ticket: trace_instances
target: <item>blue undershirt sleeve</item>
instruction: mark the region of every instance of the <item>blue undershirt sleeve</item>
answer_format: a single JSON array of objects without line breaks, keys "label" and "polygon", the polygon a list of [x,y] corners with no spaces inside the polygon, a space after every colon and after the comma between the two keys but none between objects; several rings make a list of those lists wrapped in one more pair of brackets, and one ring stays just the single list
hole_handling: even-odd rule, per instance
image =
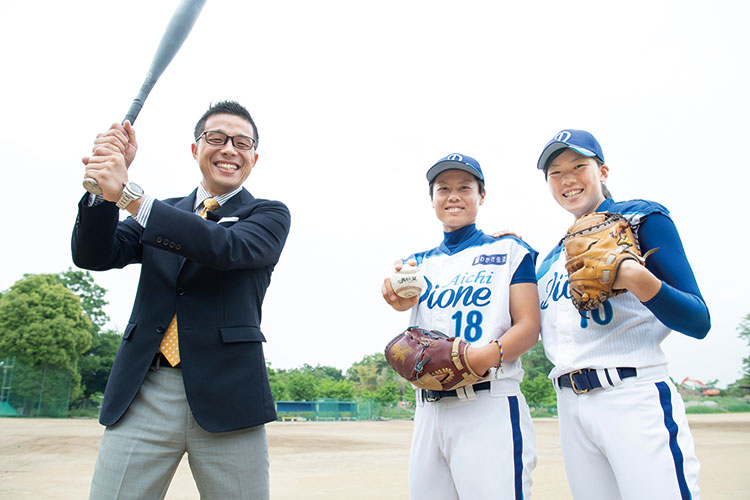
[{"label": "blue undershirt sleeve", "polygon": [[522,260],[512,277],[510,285],[520,283],[537,283],[535,267],[531,255],[527,253]]},{"label": "blue undershirt sleeve", "polygon": [[646,266],[662,283],[662,287],[655,297],[643,304],[664,324],[671,329],[692,337],[700,339],[704,338],[710,329],[710,315],[684,251],[683,246],[675,225],[669,217],[657,213],[649,215],[638,228],[638,236],[642,252],[659,247],[657,251],[647,258]]}]

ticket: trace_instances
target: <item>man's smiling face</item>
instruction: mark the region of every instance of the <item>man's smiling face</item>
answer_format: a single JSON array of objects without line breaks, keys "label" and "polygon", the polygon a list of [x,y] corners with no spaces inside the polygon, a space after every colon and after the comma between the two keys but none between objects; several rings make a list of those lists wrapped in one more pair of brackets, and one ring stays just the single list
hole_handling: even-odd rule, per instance
[{"label": "man's smiling face", "polygon": [[[202,184],[212,196],[217,196],[231,192],[241,186],[249,175],[257,160],[257,154],[254,149],[244,150],[237,149],[229,139],[224,145],[210,145],[202,138],[192,145],[193,156],[198,163],[203,177]],[[229,136],[246,136],[254,138],[252,125],[240,116],[225,114],[216,114],[208,117],[204,127],[204,131],[219,131]]]}]

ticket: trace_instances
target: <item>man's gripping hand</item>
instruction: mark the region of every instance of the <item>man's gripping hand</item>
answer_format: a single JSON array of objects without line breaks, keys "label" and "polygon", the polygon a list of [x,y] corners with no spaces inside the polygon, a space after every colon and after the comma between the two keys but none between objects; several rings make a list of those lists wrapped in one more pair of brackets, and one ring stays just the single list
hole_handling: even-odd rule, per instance
[{"label": "man's gripping hand", "polygon": [[104,200],[116,202],[120,197],[124,183],[128,180],[127,170],[136,156],[137,146],[135,131],[127,120],[123,125],[114,123],[107,132],[98,134],[92,148],[93,156],[81,158],[86,167],[85,176],[95,179],[103,190]]}]

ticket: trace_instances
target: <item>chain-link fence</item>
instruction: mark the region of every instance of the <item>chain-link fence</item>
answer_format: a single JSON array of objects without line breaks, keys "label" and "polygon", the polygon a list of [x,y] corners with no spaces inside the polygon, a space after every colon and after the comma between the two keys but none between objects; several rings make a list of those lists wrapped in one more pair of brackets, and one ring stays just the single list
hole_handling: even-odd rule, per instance
[{"label": "chain-link fence", "polygon": [[0,416],[35,417],[66,417],[68,413],[72,374],[69,370],[63,369],[42,364],[30,365],[20,362],[14,357],[0,359],[0,379],[3,383],[0,387]]},{"label": "chain-link fence", "polygon": [[296,420],[334,421],[349,420],[412,419],[414,411],[413,405],[406,403],[383,404],[375,400],[369,399],[354,401],[345,401],[334,399],[320,399],[316,401],[276,401],[276,408],[279,419],[283,421]]},{"label": "chain-link fence", "polygon": [[[72,377],[71,371],[43,364],[29,365],[19,361],[15,357],[0,358],[0,416],[27,417],[67,417],[69,413],[69,405]],[[352,401],[344,401],[336,399],[321,399],[314,401],[280,401],[275,403],[280,420],[311,420],[322,421],[399,419],[413,419],[414,409],[412,403],[401,403],[384,404],[372,399]]]}]

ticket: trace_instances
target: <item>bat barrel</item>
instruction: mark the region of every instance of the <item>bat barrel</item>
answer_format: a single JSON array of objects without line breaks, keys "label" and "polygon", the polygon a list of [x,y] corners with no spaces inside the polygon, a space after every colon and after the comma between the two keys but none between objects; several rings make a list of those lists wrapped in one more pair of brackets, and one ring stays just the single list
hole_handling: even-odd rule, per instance
[{"label": "bat barrel", "polygon": [[[177,52],[187,37],[204,5],[207,0],[182,0],[169,23],[158,48],[146,78],[138,94],[132,103],[123,121],[129,121],[133,124],[151,90],[161,74]],[[93,194],[102,194],[102,189],[93,178],[84,178],[83,185],[86,190]]]}]

